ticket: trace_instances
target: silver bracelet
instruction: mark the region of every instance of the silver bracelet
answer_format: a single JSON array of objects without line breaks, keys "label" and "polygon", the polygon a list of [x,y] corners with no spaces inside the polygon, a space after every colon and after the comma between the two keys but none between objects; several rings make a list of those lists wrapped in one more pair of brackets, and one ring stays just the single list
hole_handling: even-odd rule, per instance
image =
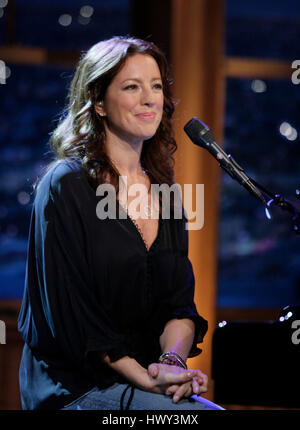
[{"label": "silver bracelet", "polygon": [[187,369],[187,366],[185,362],[177,353],[170,351],[163,353],[159,358],[159,363],[161,363],[164,361],[168,361],[167,365],[168,364],[172,364],[177,365],[185,369]]}]

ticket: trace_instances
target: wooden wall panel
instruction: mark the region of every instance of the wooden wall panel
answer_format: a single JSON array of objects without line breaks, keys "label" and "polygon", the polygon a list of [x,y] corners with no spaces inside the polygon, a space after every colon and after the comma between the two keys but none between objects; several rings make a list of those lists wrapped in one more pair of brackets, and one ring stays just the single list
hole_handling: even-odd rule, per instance
[{"label": "wooden wall panel", "polygon": [[19,372],[19,367],[23,346],[23,341],[17,330],[17,319],[20,306],[20,301],[9,300],[0,302],[0,320],[5,322],[6,328],[6,343],[0,345],[0,410],[17,410],[21,409],[19,389],[19,380],[18,376]]},{"label": "wooden wall panel", "polygon": [[[223,0],[172,0],[172,26],[171,51],[172,75],[174,79],[174,94],[178,102],[174,123],[177,143],[179,148],[176,157],[176,180],[183,188],[183,184],[193,184],[194,191],[197,184],[204,184],[204,227],[197,231],[189,231],[190,245],[190,258],[193,264],[196,281],[195,299],[198,310],[209,322],[209,330],[203,345],[203,353],[198,357],[189,360],[189,366],[201,368],[210,378],[211,372],[211,344],[216,318],[216,283],[217,261],[219,182],[220,170],[217,163],[205,150],[194,145],[183,132],[183,125],[195,115],[207,124],[213,131],[216,140],[221,141],[223,128],[224,90],[223,31],[224,23]],[[212,399],[213,394],[211,388],[206,397]]]}]

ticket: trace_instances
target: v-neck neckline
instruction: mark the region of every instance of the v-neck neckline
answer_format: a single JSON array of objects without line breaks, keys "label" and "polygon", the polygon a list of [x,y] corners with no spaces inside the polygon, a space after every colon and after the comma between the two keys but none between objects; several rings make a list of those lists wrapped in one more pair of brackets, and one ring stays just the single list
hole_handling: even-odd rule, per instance
[{"label": "v-neck neckline", "polygon": [[158,223],[157,233],[155,238],[150,246],[148,246],[147,242],[146,242],[140,229],[138,225],[137,224],[128,213],[124,207],[120,203],[117,199],[118,205],[121,209],[126,215],[126,219],[128,219],[130,223],[134,228],[138,235],[138,236],[143,244],[144,249],[145,249],[147,254],[149,254],[152,250],[158,240],[160,233],[162,222],[161,214],[159,214]]}]

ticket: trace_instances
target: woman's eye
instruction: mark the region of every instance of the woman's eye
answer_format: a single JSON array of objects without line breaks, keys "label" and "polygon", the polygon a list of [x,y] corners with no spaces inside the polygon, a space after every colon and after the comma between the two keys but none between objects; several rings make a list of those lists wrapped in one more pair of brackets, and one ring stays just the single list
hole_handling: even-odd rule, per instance
[{"label": "woman's eye", "polygon": [[163,86],[162,88],[162,84],[155,84],[154,87],[154,89],[162,90]]},{"label": "woman's eye", "polygon": [[132,90],[137,88],[137,85],[136,84],[132,84],[127,86],[123,89],[126,90]]}]

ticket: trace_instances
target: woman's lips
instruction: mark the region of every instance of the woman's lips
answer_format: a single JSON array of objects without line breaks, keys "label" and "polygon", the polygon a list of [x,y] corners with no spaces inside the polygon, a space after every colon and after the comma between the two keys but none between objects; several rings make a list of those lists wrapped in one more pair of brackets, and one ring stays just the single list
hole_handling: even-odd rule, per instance
[{"label": "woman's lips", "polygon": [[155,119],[156,113],[154,112],[146,112],[144,113],[136,114],[136,118],[137,117],[144,120],[151,120]]}]

